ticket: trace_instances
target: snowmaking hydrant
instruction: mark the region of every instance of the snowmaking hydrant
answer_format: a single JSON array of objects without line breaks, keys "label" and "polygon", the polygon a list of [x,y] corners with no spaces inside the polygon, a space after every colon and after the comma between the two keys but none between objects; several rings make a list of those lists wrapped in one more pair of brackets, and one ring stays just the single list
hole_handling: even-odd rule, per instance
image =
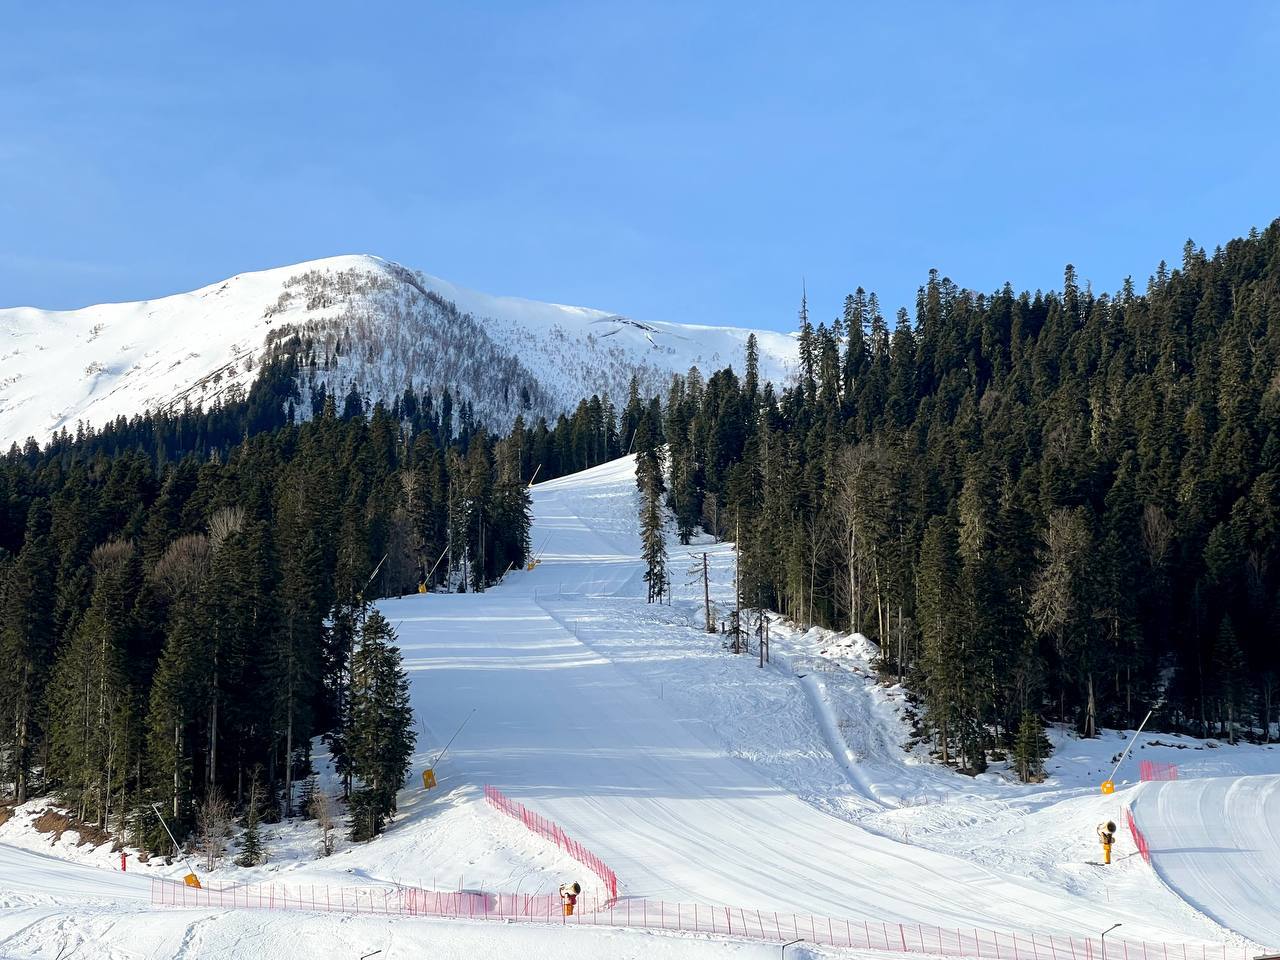
[{"label": "snowmaking hydrant", "polygon": [[1115,823],[1110,820],[1097,826],[1097,833],[1103,848],[1104,859],[1104,863],[1108,865],[1111,863],[1111,853],[1117,828]]},{"label": "snowmaking hydrant", "polygon": [[559,888],[559,893],[562,899],[564,914],[566,917],[574,914],[577,899],[581,892],[581,886],[576,882],[563,884]]}]

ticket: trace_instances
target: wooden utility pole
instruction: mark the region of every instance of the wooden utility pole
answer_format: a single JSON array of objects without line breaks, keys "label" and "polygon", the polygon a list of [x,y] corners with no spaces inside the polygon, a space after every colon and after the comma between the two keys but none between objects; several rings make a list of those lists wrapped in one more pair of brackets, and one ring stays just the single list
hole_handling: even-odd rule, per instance
[{"label": "wooden utility pole", "polygon": [[707,633],[715,633],[715,625],[712,617],[709,599],[709,585],[708,562],[707,552],[703,552],[702,557],[702,568],[704,584],[705,629]]},{"label": "wooden utility pole", "polygon": [[741,619],[740,563],[740,517],[735,514],[735,603],[733,648],[735,653],[740,653]]}]

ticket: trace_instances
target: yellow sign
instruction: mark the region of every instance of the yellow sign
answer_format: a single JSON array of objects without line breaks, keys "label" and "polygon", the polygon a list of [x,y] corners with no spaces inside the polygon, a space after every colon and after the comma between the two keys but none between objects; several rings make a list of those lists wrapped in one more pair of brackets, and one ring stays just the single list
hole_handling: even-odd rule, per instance
[{"label": "yellow sign", "polygon": [[200,881],[194,873],[188,873],[184,878],[184,884],[189,887],[192,887],[197,889],[201,889]]},{"label": "yellow sign", "polygon": [[423,771],[422,777],[424,789],[430,789],[436,786],[437,783],[433,769],[429,768]]},{"label": "yellow sign", "polygon": [[1115,788],[1113,781],[1110,780],[1102,782],[1101,786],[1101,792],[1105,795],[1109,795],[1113,793]]}]

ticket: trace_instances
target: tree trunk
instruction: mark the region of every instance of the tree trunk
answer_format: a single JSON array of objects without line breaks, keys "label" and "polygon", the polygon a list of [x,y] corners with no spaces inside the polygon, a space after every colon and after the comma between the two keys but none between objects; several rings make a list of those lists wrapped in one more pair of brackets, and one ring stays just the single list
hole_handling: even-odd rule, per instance
[{"label": "tree trunk", "polygon": [[28,788],[26,771],[28,742],[28,713],[27,686],[30,674],[30,665],[24,662],[19,694],[19,701],[15,727],[15,797],[18,804],[26,801]]},{"label": "tree trunk", "polygon": [[172,816],[176,823],[179,816],[179,789],[181,756],[180,741],[181,728],[179,723],[175,721],[174,728],[174,750],[175,754],[172,783]]},{"label": "tree trunk", "polygon": [[289,660],[289,677],[287,687],[287,716],[286,745],[284,763],[285,771],[284,784],[285,782],[283,807],[285,817],[292,816],[292,755],[294,712],[293,653],[290,649]]},{"label": "tree trunk", "polygon": [[1088,674],[1087,689],[1087,703],[1086,736],[1092,738],[1096,736],[1096,704],[1094,692],[1094,686],[1092,673]]},{"label": "tree trunk", "polygon": [[707,633],[715,633],[715,626],[713,621],[709,599],[709,583],[708,560],[707,553],[704,552],[702,556],[703,563],[704,595],[705,625],[705,629]]}]

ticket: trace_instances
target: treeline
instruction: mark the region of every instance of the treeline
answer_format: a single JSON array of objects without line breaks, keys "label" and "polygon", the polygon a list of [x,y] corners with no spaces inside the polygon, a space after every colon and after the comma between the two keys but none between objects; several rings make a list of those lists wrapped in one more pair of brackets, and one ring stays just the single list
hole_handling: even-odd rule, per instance
[{"label": "treeline", "polygon": [[158,802],[185,836],[205,800],[220,794],[242,810],[257,779],[268,819],[293,812],[314,736],[326,735],[352,797],[355,835],[377,833],[403,778],[413,732],[394,633],[367,605],[372,599],[423,589],[482,590],[528,557],[529,499],[519,470],[523,432],[500,439],[477,429],[458,438],[420,400],[339,411],[332,397],[301,426],[290,421],[287,356],[255,386],[280,401],[282,413],[250,396],[205,412],[139,417],[101,432],[12,451],[0,460],[0,783],[17,800],[53,791],[84,820],[114,827],[127,821],[138,841],[155,851],[167,846],[148,805]]},{"label": "treeline", "polygon": [[874,297],[860,289],[846,299],[842,315],[815,327],[801,305],[797,381],[780,390],[758,379],[753,343],[742,379],[730,370],[677,378],[665,402],[663,431],[669,450],[670,502],[684,537],[699,524],[740,542],[743,604],[779,610],[798,621],[863,632],[880,643],[884,669],[916,689],[925,702],[924,723],[943,760],[980,771],[994,751],[1016,750],[1025,775],[1034,775],[1043,747],[1041,720],[1065,720],[1089,735],[1101,724],[1133,726],[1153,707],[1162,726],[1206,735],[1271,737],[1275,723],[1280,620],[1280,227],[1280,221],[1207,255],[1188,241],[1180,270],[1160,267],[1141,293],[1129,279],[1115,296],[1080,288],[1070,266],[1061,292],[976,294],[932,273],[918,295],[914,321],[902,310],[891,327]]},{"label": "treeline", "polygon": [[662,412],[660,398],[642,399],[637,377],[632,376],[626,402],[620,414],[608,395],[581,400],[572,414],[560,414],[553,426],[540,417],[533,427],[526,427],[523,417],[517,417],[516,429],[525,431],[522,446],[522,472],[528,479],[537,471],[537,480],[550,479],[592,467],[636,451],[636,430],[645,419],[660,431]]}]

